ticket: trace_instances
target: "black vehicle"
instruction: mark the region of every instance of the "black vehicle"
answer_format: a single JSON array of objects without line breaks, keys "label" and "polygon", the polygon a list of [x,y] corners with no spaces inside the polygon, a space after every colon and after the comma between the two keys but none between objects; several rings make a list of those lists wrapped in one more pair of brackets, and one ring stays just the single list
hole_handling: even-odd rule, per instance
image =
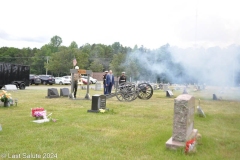
[{"label": "black vehicle", "polygon": [[0,90],[3,86],[11,84],[17,85],[15,86],[20,89],[25,89],[26,86],[29,86],[29,82],[30,66],[22,65],[7,63],[1,63],[0,61]]},{"label": "black vehicle", "polygon": [[45,85],[49,84],[50,85],[55,84],[55,80],[53,76],[51,75],[39,75],[40,79],[41,79],[41,83]]},{"label": "black vehicle", "polygon": [[37,85],[41,84],[41,80],[39,76],[35,75],[30,75],[29,78],[29,83],[30,85],[34,84]]}]

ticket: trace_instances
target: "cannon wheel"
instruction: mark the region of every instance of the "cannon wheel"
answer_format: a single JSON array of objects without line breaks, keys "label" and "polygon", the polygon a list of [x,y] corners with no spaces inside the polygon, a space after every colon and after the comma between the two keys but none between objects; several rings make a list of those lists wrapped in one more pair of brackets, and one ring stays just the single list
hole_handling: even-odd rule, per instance
[{"label": "cannon wheel", "polygon": [[136,89],[135,84],[131,83],[123,83],[119,84],[119,85],[116,90],[116,94],[115,94],[118,100],[121,101],[134,101],[132,100],[136,99],[137,95],[136,94]]},{"label": "cannon wheel", "polygon": [[153,93],[153,89],[151,85],[147,83],[142,83],[138,85],[138,89],[139,93],[138,94],[138,98],[145,100],[150,99],[152,97]]}]

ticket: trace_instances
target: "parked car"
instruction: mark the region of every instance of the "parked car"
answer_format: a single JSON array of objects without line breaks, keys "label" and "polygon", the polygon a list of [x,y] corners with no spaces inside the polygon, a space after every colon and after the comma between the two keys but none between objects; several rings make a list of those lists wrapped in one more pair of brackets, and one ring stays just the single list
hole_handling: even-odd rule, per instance
[{"label": "parked car", "polygon": [[[97,81],[98,80],[91,77],[89,77],[89,82],[93,84],[95,84]],[[81,77],[87,80],[88,78],[88,76],[83,76]]]},{"label": "parked car", "polygon": [[49,84],[50,85],[54,84],[55,82],[55,78],[51,75],[39,75],[40,79],[41,79],[41,83],[45,85]]},{"label": "parked car", "polygon": [[62,77],[63,79],[63,84],[71,84],[71,76],[64,76]]},{"label": "parked car", "polygon": [[56,84],[62,85],[63,83],[63,79],[64,81],[63,77],[55,77],[55,84]]},{"label": "parked car", "polygon": [[88,84],[87,79],[86,79],[82,77],[81,79],[83,83],[83,84],[87,85]]},{"label": "parked car", "polygon": [[39,76],[38,75],[34,75],[32,74],[30,75],[29,76],[29,84],[32,85],[33,84],[37,85],[41,84],[41,80]]}]

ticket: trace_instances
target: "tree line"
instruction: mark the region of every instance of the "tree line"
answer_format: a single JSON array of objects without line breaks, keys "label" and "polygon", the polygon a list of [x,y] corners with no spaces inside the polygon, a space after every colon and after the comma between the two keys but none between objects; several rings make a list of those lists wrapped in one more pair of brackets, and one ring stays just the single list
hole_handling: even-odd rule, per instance
[{"label": "tree line", "polygon": [[[199,81],[190,75],[188,75],[184,67],[181,63],[177,63],[173,58],[169,50],[169,44],[164,45],[154,50],[147,49],[143,46],[138,47],[136,44],[133,49],[122,45],[118,42],[116,42],[111,45],[97,44],[85,44],[80,46],[74,41],[68,46],[62,46],[62,38],[56,35],[50,39],[49,43],[44,45],[40,48],[22,48],[22,49],[11,47],[0,47],[0,62],[12,63],[16,64],[29,65],[31,69],[31,74],[50,74],[56,76],[60,76],[69,75],[69,69],[73,68],[73,59],[77,59],[77,65],[82,69],[91,70],[94,72],[103,72],[110,69],[113,70],[116,77],[120,76],[122,71],[126,72],[128,76],[132,81],[137,80],[150,80],[156,82],[192,83]],[[154,70],[161,70],[161,72],[156,73]]]}]

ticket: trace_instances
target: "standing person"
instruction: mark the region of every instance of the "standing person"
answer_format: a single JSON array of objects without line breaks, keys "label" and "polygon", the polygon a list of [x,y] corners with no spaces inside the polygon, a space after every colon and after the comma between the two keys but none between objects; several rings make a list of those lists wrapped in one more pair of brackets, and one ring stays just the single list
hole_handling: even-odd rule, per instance
[{"label": "standing person", "polygon": [[111,94],[112,87],[114,84],[114,75],[112,74],[112,70],[109,70],[109,73],[107,74],[106,81],[106,85],[108,89],[108,94]]},{"label": "standing person", "polygon": [[106,85],[106,79],[108,72],[109,71],[105,71],[105,74],[103,76],[103,82],[104,90],[104,94],[105,96],[108,92],[107,93],[108,89]]},{"label": "standing person", "polygon": [[126,79],[125,72],[122,72],[122,74],[119,79],[119,84],[126,82]]},{"label": "standing person", "polygon": [[[72,98],[75,99],[76,99],[76,97],[78,86],[78,82],[81,78],[81,73],[80,75],[77,71],[77,73],[74,73],[73,82],[73,89]],[[74,68],[78,70],[80,68],[77,66]]]}]

